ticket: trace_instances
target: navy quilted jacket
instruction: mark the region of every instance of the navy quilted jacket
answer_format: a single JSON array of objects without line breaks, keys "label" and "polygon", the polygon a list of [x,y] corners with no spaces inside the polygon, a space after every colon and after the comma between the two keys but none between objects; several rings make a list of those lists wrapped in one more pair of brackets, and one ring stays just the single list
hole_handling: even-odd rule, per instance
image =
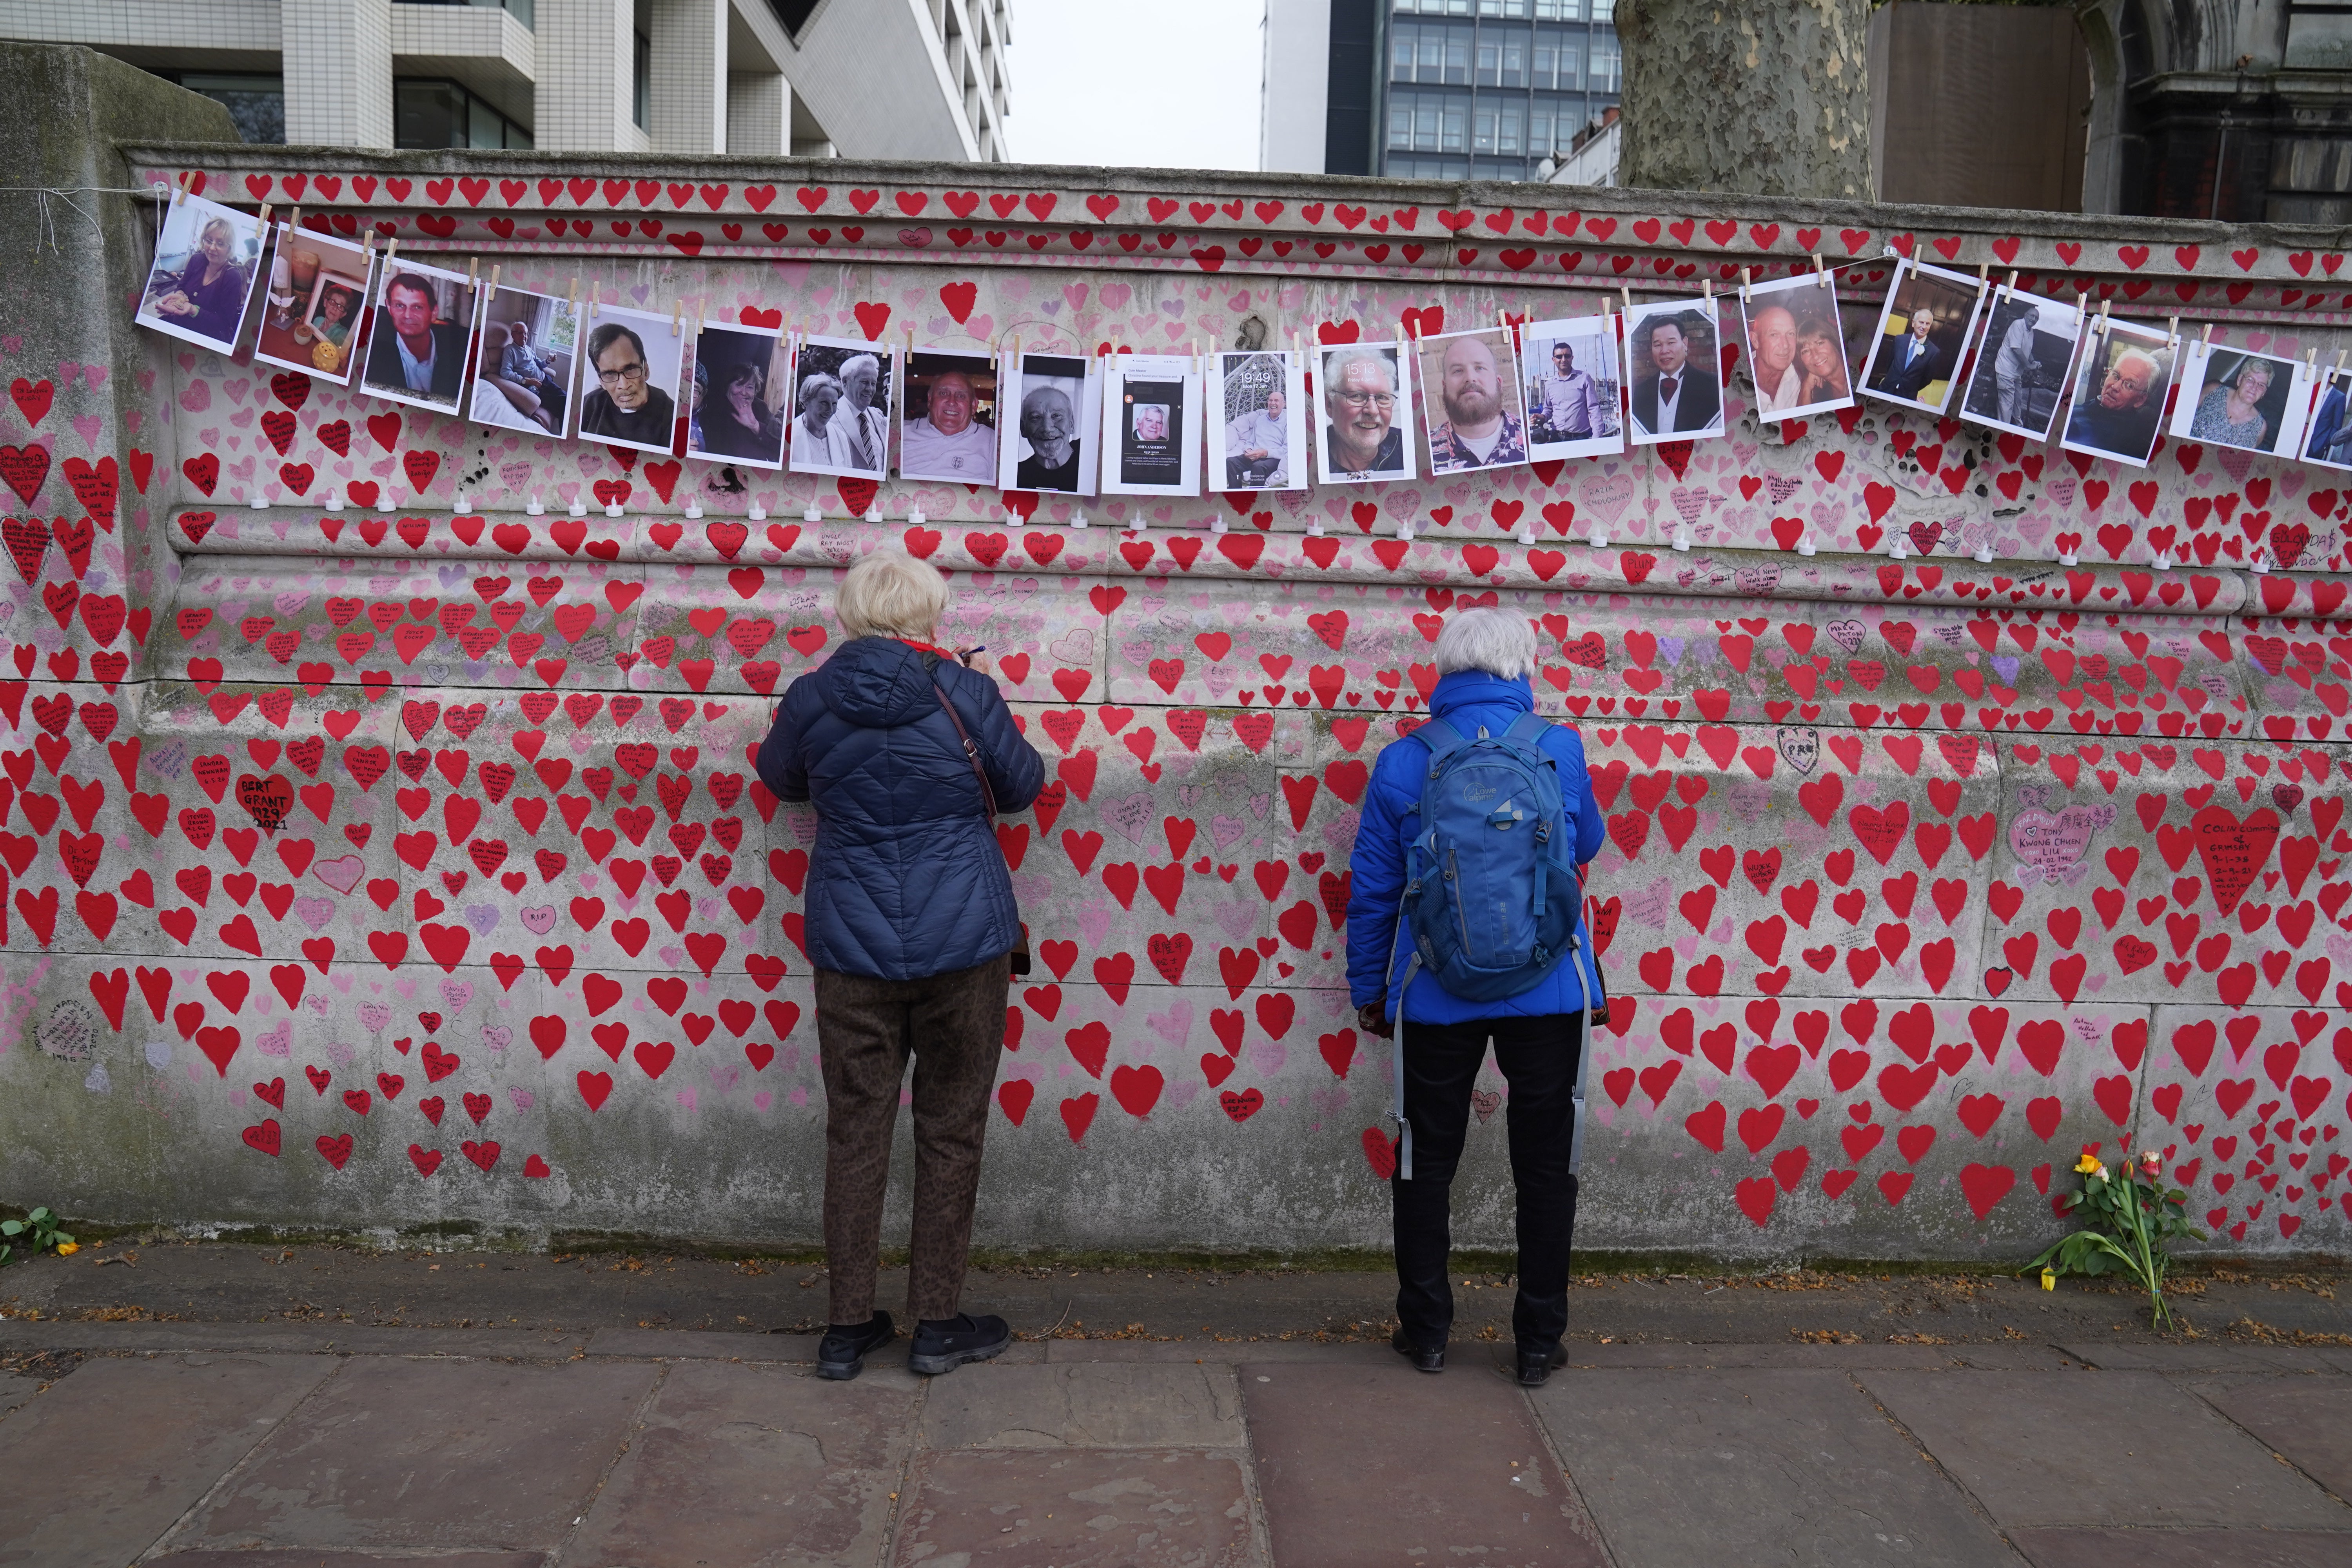
[{"label": "navy quilted jacket", "polygon": [[[756,763],[762,783],[782,801],[814,803],[819,823],[805,889],[805,952],[819,969],[893,980],[915,979],[970,967],[1011,951],[1020,935],[1017,904],[978,784],[954,727],[935,694],[931,658],[899,640],[877,637],[852,640],[788,687]],[[1031,805],[1044,784],[1044,761],[1020,732],[992,679],[949,660],[935,661],[938,678],[978,746],[1001,814]]]}]

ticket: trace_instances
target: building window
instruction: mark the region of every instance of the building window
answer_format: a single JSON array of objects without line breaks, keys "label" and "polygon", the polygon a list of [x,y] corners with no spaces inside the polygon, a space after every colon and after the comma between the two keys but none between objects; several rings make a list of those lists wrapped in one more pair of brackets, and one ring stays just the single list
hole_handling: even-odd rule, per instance
[{"label": "building window", "polygon": [[493,150],[530,150],[534,144],[531,132],[457,82],[439,79],[395,79],[394,83],[394,145],[404,149],[461,148]]},{"label": "building window", "polygon": [[1575,22],[1583,20],[1581,0],[1535,0],[1534,15],[1538,21],[1556,21]]},{"label": "building window", "polygon": [[278,74],[177,73],[178,85],[220,102],[228,111],[241,142],[250,144],[283,144],[286,141],[283,79]]},{"label": "building window", "polygon": [[1592,89],[1615,93],[1621,88],[1621,61],[1619,42],[1613,34],[1594,36],[1591,41],[1591,58],[1588,81]]},{"label": "building window", "polygon": [[634,37],[632,116],[634,124],[642,131],[649,127],[650,60],[651,53],[650,38],[641,32]]},{"label": "building window", "polygon": [[1591,0],[1591,19],[1596,23],[1613,24],[1613,15],[1614,0]]}]

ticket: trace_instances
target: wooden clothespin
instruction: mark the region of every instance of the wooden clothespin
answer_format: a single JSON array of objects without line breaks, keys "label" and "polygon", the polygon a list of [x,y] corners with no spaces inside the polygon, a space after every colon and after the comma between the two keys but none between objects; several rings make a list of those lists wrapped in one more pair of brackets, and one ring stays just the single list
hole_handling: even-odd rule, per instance
[{"label": "wooden clothespin", "polygon": [[193,171],[183,171],[176,180],[172,204],[174,208],[178,206],[187,194],[188,185],[193,174]]},{"label": "wooden clothespin", "polygon": [[299,232],[301,226],[301,209],[298,204],[291,208],[291,216],[288,221],[288,226],[290,232]]},{"label": "wooden clothespin", "polygon": [[385,265],[388,269],[394,262],[399,244],[399,237],[395,235],[386,237],[384,257]]},{"label": "wooden clothespin", "polygon": [[683,317],[683,301],[682,297],[674,300],[672,332],[674,337],[680,335]]},{"label": "wooden clothespin", "polygon": [[2101,303],[2099,314],[2100,327],[2103,331],[2107,328],[2109,322],[2111,300],[2103,297]]},{"label": "wooden clothespin", "polygon": [[2177,345],[2179,340],[2179,317],[2175,315],[2168,318],[2168,345]]},{"label": "wooden clothespin", "polygon": [[2009,270],[2004,287],[2013,292],[2017,287],[2019,273],[2017,269],[2013,268]]},{"label": "wooden clothespin", "polygon": [[1812,257],[1817,279],[1825,278],[1827,274],[1827,270],[1823,255],[1820,253],[1814,253]]},{"label": "wooden clothespin", "polygon": [[1711,307],[1713,300],[1712,279],[1703,279],[1703,301]]},{"label": "wooden clothespin", "polygon": [[2317,348],[2315,344],[2307,348],[2305,367],[2306,374],[2315,371],[2315,365]]},{"label": "wooden clothespin", "polygon": [[1752,268],[1744,265],[1740,269],[1740,297],[1744,307],[1749,301],[1752,281]]},{"label": "wooden clothespin", "polygon": [[501,268],[500,264],[494,264],[485,299],[485,306],[494,301],[500,283]]},{"label": "wooden clothespin", "polygon": [[[2203,324],[2200,338],[2200,347],[2209,349],[2214,323],[2209,321]],[[2105,303],[2103,302],[2102,317],[2104,321],[2105,314]]]},{"label": "wooden clothespin", "polygon": [[1979,274],[1978,294],[1979,300],[1982,299],[1990,285],[1990,263],[1979,262]]},{"label": "wooden clothespin", "polygon": [[260,205],[257,220],[258,227],[266,233],[269,225],[269,219],[272,209],[272,204],[265,200]]},{"label": "wooden clothespin", "polygon": [[1633,308],[1631,302],[1629,287],[1621,285],[1621,300],[1623,310],[1629,315]]},{"label": "wooden clothespin", "polygon": [[478,281],[478,257],[469,258],[467,279],[467,285],[469,289],[476,287]]},{"label": "wooden clothespin", "polygon": [[909,321],[903,323],[907,355],[909,364],[915,350],[915,336],[912,322]]}]

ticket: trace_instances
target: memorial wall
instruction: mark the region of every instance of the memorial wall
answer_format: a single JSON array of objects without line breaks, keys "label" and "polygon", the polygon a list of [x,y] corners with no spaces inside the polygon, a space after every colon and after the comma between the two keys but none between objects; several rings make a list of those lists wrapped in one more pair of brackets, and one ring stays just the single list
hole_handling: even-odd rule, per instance
[{"label": "memorial wall", "polygon": [[[2352,292],[2318,233],[1559,188],[1058,168],[410,154],[183,144],[127,146],[117,194],[44,200],[57,244],[0,303],[5,597],[0,597],[0,1194],[102,1222],[545,1241],[592,1233],[806,1246],[816,1241],[824,1114],[800,904],[814,821],[753,775],[774,695],[835,647],[834,587],[863,552],[906,548],[952,575],[947,641],[988,646],[1052,786],[997,828],[1037,954],[1009,1010],[977,1232],[992,1247],[1265,1251],[1386,1246],[1388,1047],[1355,1029],[1342,931],[1355,816],[1372,760],[1423,711],[1437,628],[1456,606],[1498,603],[1538,626],[1540,709],[1581,729],[1609,835],[1587,888],[1613,1003],[1594,1042],[1581,1244],[1713,1257],[2024,1260],[2050,1241],[2077,1155],[2158,1150],[2220,1253],[2281,1258],[2350,1251],[2352,620],[2343,570],[2352,479],[2315,440]],[[203,201],[438,277],[480,330],[529,294],[564,302],[573,358],[605,320],[632,322],[687,423],[700,331],[738,326],[847,383],[862,344],[895,398],[934,354],[987,365],[978,415],[1009,442],[1026,360],[1297,353],[1309,445],[1325,440],[1324,350],[1378,342],[1432,367],[1448,333],[1494,328],[1533,437],[1536,322],[1698,312],[1695,367],[1717,366],[1721,433],[1433,475],[1419,374],[1395,416],[1418,433],[1409,478],[1232,492],[1211,447],[1197,496],[1076,494],[750,465],[713,451],[719,375],[671,450],[575,434],[581,414],[375,395],[319,283],[263,275],[234,353],[137,325],[174,211]],[[2200,440],[2153,424],[2145,467],[2072,448],[2073,412],[2143,340],[2170,385],[2255,393],[2245,366],[2277,363],[2284,396],[2220,404],[2235,437]],[[1851,402],[1792,418],[1760,413],[1748,338],[1766,286],[1828,278]],[[1487,1068],[1455,1201],[1460,1245],[1510,1244],[1502,1082]],[[2067,322],[2065,363],[1971,419],[1967,382],[2030,300]],[[1971,320],[1944,324],[1949,398],[1872,396],[1926,296],[1888,303],[1899,272]],[[276,289],[315,356],[310,371],[256,360]]]}]

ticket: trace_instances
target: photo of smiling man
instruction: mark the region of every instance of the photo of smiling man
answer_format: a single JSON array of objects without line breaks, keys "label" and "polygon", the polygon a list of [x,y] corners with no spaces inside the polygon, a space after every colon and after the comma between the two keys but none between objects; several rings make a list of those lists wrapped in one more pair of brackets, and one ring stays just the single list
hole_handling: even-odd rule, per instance
[{"label": "photo of smiling man", "polygon": [[900,437],[899,472],[903,478],[978,484],[994,483],[997,452],[994,363],[984,355],[918,350],[909,357]]},{"label": "photo of smiling man", "polygon": [[1416,472],[1411,418],[1398,416],[1410,408],[1410,356],[1402,343],[1355,344],[1324,351],[1319,378],[1324,415],[1318,446],[1319,479],[1326,483],[1375,482],[1413,478]]},{"label": "photo of smiling man", "polygon": [[1497,326],[1424,340],[1420,343],[1432,473],[1442,474],[1522,464],[1528,461],[1525,424],[1511,332]]}]

